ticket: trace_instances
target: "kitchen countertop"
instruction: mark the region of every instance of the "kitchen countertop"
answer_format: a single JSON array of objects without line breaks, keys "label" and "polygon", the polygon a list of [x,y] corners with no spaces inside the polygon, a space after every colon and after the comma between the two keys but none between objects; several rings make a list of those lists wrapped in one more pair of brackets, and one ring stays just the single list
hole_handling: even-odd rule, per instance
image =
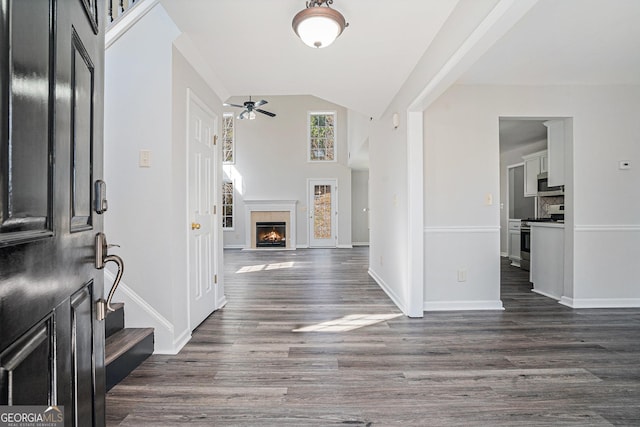
[{"label": "kitchen countertop", "polygon": [[564,223],[554,222],[531,222],[528,224],[532,227],[536,227],[555,228],[564,228]]}]

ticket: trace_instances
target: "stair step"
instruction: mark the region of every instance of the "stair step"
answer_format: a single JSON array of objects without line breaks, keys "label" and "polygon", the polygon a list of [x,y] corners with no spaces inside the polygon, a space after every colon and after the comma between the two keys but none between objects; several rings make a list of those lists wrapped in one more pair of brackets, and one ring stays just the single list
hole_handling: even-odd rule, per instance
[{"label": "stair step", "polygon": [[106,375],[106,380],[107,390],[109,390],[114,386],[121,381],[147,358],[153,353],[154,343],[153,328],[125,328],[115,333],[106,339],[105,355]]},{"label": "stair step", "polygon": [[107,310],[107,314],[105,322],[105,335],[107,338],[122,329],[124,329],[124,303],[112,303],[111,305],[114,310],[113,312]]}]

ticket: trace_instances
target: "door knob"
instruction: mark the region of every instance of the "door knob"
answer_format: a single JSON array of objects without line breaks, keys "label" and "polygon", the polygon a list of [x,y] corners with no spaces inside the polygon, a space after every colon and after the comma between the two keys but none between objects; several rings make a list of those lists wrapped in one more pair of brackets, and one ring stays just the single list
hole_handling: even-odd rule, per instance
[{"label": "door knob", "polygon": [[192,222],[191,226],[192,230],[199,230],[201,228],[201,224],[200,223]]}]

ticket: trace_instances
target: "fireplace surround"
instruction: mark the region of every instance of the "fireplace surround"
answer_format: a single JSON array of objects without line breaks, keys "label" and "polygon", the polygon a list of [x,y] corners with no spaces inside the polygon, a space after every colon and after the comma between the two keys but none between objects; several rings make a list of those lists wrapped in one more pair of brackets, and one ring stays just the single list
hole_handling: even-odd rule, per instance
[{"label": "fireplace surround", "polygon": [[[245,200],[245,220],[246,238],[245,249],[262,250],[276,249],[281,250],[296,250],[296,210],[297,200]],[[281,241],[278,246],[264,244],[259,246],[257,236],[257,223],[284,223],[284,246]]]}]

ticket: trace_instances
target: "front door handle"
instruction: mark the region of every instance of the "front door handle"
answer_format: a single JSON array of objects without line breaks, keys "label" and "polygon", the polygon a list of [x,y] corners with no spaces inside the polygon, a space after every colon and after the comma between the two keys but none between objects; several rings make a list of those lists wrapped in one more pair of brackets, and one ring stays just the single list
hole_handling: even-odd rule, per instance
[{"label": "front door handle", "polygon": [[97,301],[97,314],[98,320],[105,320],[107,311],[115,311],[111,305],[111,301],[120,282],[124,271],[124,263],[121,257],[117,255],[108,255],[107,252],[109,247],[116,247],[119,245],[107,245],[105,233],[97,233],[95,242],[96,248],[95,267],[98,269],[104,269],[107,262],[114,262],[118,268],[114,282],[108,294],[107,299],[101,298]]},{"label": "front door handle", "polygon": [[192,230],[199,230],[201,228],[201,224],[200,223],[192,222],[191,226]]}]

